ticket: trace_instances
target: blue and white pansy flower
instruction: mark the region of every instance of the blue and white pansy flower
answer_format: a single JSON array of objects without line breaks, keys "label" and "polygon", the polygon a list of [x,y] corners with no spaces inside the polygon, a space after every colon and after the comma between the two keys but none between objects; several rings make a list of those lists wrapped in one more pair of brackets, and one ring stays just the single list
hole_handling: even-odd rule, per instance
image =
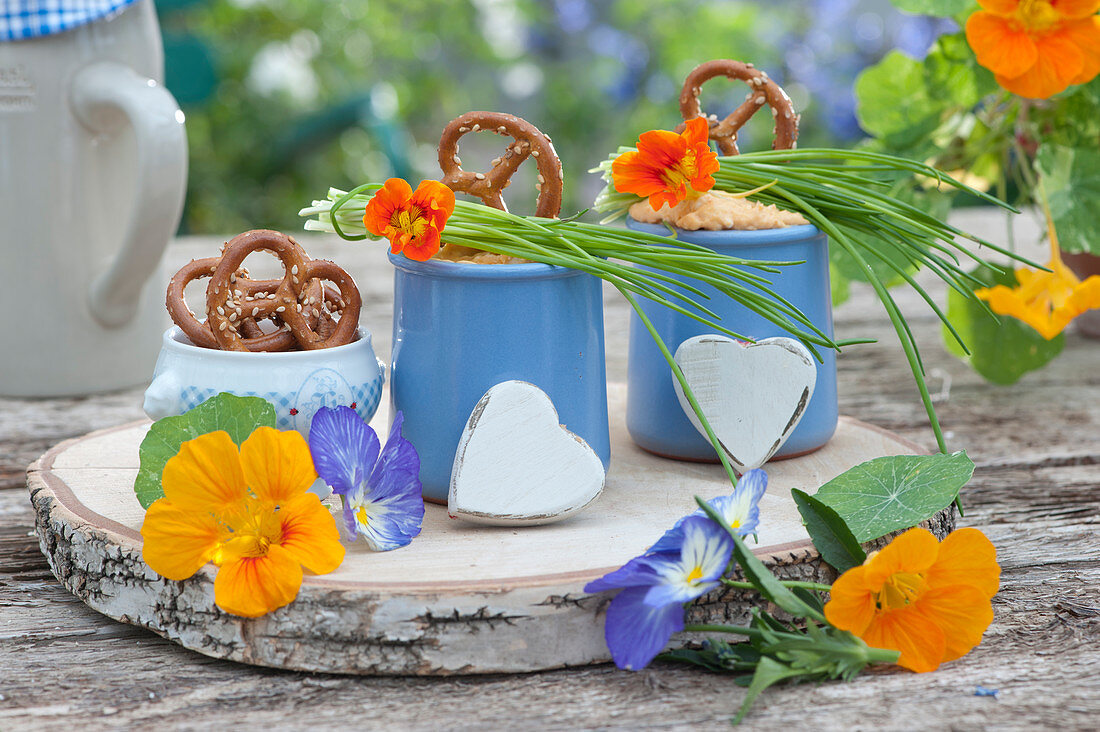
[{"label": "blue and white pansy flower", "polygon": [[373,551],[386,551],[405,546],[420,533],[424,514],[424,506],[418,477],[420,462],[416,450],[401,434],[403,415],[397,412],[385,447],[381,447],[375,431],[350,408],[341,406],[334,408],[323,407],[317,411],[311,424],[309,443],[315,467],[319,475],[342,500],[346,528],[353,538],[362,537]]},{"label": "blue and white pansy flower", "polygon": [[[747,536],[757,533],[759,522],[759,502],[766,491],[768,479],[766,472],[761,469],[753,469],[746,472],[739,480],[732,494],[711,499],[708,503],[723,519],[724,523],[740,536]],[[682,540],[680,533],[685,517],[659,539],[648,551],[654,553],[678,550]],[[706,516],[700,508],[690,516]]]},{"label": "blue and white pansy flower", "polygon": [[631,560],[621,568],[585,586],[586,593],[623,588],[608,605],[605,624],[605,639],[617,667],[633,670],[644,668],[665,646],[673,634],[684,628],[684,604],[717,587],[731,557],[733,543],[728,533],[708,518],[693,516],[685,517],[678,526],[679,550],[644,555]]}]

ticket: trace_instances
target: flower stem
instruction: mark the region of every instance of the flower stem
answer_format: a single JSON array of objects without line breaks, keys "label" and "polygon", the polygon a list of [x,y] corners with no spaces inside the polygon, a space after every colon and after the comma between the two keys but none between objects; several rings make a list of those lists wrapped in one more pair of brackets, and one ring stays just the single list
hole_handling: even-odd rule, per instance
[{"label": "flower stem", "polygon": [[712,446],[715,450],[733,486],[737,485],[738,480],[737,476],[729,462],[727,456],[698,403],[682,371],[650,320],[630,293],[620,287],[619,291],[631,306],[658,347],[672,371],[684,394],[703,427]]},{"label": "flower stem", "polygon": [[895,664],[900,656],[900,652],[896,650],[876,648],[868,646],[866,652],[867,660],[872,663]]},{"label": "flower stem", "polygon": [[[802,581],[788,581],[780,580],[780,584],[789,588],[797,588],[823,592],[831,592],[831,585]],[[739,589],[755,589],[755,587],[751,582],[733,580],[722,578],[721,583],[729,587]]]},{"label": "flower stem", "polygon": [[764,634],[760,630],[748,627],[706,624],[698,625],[685,625],[683,632],[708,633],[716,632],[741,635],[753,638],[763,638]]}]

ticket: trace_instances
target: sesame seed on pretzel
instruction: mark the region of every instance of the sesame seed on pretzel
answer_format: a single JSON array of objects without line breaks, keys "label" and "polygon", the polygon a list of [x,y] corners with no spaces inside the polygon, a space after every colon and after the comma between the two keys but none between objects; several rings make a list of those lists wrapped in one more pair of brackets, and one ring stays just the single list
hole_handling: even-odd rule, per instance
[{"label": "sesame seed on pretzel", "polygon": [[[797,142],[799,116],[795,113],[791,100],[784,90],[763,72],[746,63],[727,59],[715,59],[698,65],[686,78],[680,96],[680,111],[685,121],[706,115],[702,112],[699,99],[702,86],[711,79],[720,76],[745,81],[750,87],[750,92],[743,103],[721,121],[713,116],[709,117],[709,139],[716,141],[721,152],[725,155],[738,155],[739,151],[736,143],[738,130],[764,105],[770,105],[775,122],[773,149],[793,149]],[[682,131],[685,125],[681,124],[676,131]]]},{"label": "sesame seed on pretzel", "polygon": [[[355,338],[361,304],[359,293],[349,275],[333,263],[322,260],[311,260],[294,240],[278,231],[256,230],[239,235],[227,244],[211,275],[207,288],[207,324],[218,349],[240,351],[251,350],[248,335],[256,321],[269,318],[281,325],[279,332],[291,336],[293,344],[309,350],[348,344]],[[281,280],[263,281],[263,290],[255,289],[252,296],[242,286],[236,274],[247,255],[260,250],[270,251],[279,258],[286,270]],[[327,280],[339,286],[339,294],[322,284]],[[334,321],[331,314],[341,312],[340,321]],[[263,292],[263,298],[254,297],[257,292]],[[247,326],[248,318],[255,322]]]},{"label": "sesame seed on pretzel", "polygon": [[[444,176],[441,182],[456,192],[465,192],[482,200],[486,205],[507,211],[502,192],[522,162],[530,156],[535,158],[538,172],[536,216],[555,219],[561,211],[563,179],[561,164],[550,138],[529,122],[513,115],[494,112],[472,111],[455,118],[444,128],[438,149],[439,163]],[[506,146],[504,154],[493,160],[488,174],[462,170],[458,152],[458,140],[468,132],[488,131],[511,137],[514,141]]]},{"label": "sesame seed on pretzel", "polygon": [[[294,349],[296,344],[292,334],[282,329],[272,332],[263,331],[254,317],[250,314],[256,303],[272,297],[281,280],[252,280],[245,276],[242,270],[238,270],[231,281],[233,288],[242,291],[241,314],[233,320],[243,336],[246,349],[252,351],[282,351]],[[195,346],[217,350],[219,346],[207,321],[199,321],[187,305],[184,294],[186,286],[193,281],[211,276],[222,257],[211,257],[191,261],[183,266],[170,280],[166,295],[166,306],[171,318]],[[313,281],[308,285],[309,293],[315,296],[322,292],[321,282]]]},{"label": "sesame seed on pretzel", "polygon": [[[332,282],[339,288],[339,299],[344,305],[344,313],[332,328],[333,320],[321,311],[322,303],[307,303],[304,308],[287,309],[282,315],[282,319],[294,334],[299,344],[306,350],[315,350],[349,343],[355,338],[361,304],[361,296],[354,282],[348,273],[332,262],[320,259],[307,261],[302,272],[303,277]],[[307,315],[323,316],[317,331],[310,324]],[[284,281],[279,294],[289,285]]]}]

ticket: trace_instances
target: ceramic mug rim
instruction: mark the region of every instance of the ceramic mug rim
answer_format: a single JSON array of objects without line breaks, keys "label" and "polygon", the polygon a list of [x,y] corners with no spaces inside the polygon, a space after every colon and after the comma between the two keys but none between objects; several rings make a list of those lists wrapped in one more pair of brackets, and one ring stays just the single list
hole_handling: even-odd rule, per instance
[{"label": "ceramic mug rim", "polygon": [[367,349],[373,351],[371,331],[361,325],[357,330],[357,338],[350,343],[329,348],[310,350],[270,352],[228,351],[199,347],[190,342],[178,326],[174,325],[165,331],[162,337],[163,350],[178,353],[189,358],[197,358],[234,363],[249,360],[279,361],[285,364],[292,363],[307,362],[316,358],[329,359],[352,355],[359,350]]},{"label": "ceramic mug rim", "polygon": [[503,281],[551,279],[582,275],[586,273],[571,268],[535,262],[506,264],[487,264],[439,260],[415,261],[401,254],[388,252],[389,261],[397,268],[409,273],[441,279],[449,279]]},{"label": "ceramic mug rim", "polygon": [[627,227],[638,232],[653,234],[670,239],[670,227],[676,234],[675,238],[704,246],[712,245],[731,246],[752,246],[772,244],[780,244],[812,240],[824,236],[820,229],[812,224],[803,224],[769,229],[747,230],[730,229],[720,230],[687,230],[660,224],[652,224],[640,222],[628,215],[626,222]]}]

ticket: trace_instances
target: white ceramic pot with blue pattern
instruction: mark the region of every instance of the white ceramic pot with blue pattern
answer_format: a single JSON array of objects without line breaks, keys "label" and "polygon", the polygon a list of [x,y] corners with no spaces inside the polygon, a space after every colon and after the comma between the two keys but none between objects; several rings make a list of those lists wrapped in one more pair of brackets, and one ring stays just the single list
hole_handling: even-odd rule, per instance
[{"label": "white ceramic pot with blue pattern", "polygon": [[365,420],[371,420],[380,401],[385,369],[374,353],[369,331],[360,327],[358,339],[349,344],[325,349],[285,352],[241,352],[213,350],[194,346],[176,326],[166,330],[151,384],[145,393],[144,410],[151,419],[181,414],[220,392],[228,392],[238,396],[260,396],[275,405],[278,429],[295,429],[307,438],[314,413],[321,407],[350,406]]}]

